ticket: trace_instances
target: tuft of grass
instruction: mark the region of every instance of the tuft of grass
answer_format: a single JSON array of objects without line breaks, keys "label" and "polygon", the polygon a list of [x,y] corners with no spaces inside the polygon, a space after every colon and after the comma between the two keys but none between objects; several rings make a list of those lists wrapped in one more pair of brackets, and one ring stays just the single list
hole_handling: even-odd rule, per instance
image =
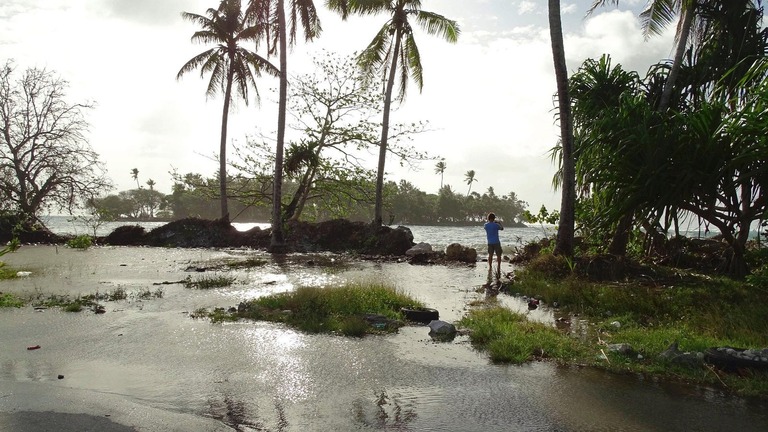
[{"label": "tuft of grass", "polygon": [[[356,282],[337,287],[324,288],[310,287],[300,287],[293,291],[263,297],[246,302],[237,315],[242,318],[280,322],[310,333],[331,332],[354,336],[361,336],[374,330],[364,318],[369,314],[382,315],[388,319],[394,321],[402,319],[400,311],[402,307],[425,307],[422,303],[400,292],[394,288],[380,283],[364,283]],[[387,325],[383,331],[395,331],[397,326]]]},{"label": "tuft of grass", "polygon": [[153,291],[147,288],[141,290],[135,294],[135,298],[144,300],[156,298],[161,298],[164,296],[164,292],[163,288],[158,288]]},{"label": "tuft of grass", "polygon": [[17,271],[7,267],[5,267],[3,262],[0,262],[0,280],[2,280],[13,279],[17,277]]},{"label": "tuft of grass", "polygon": [[231,286],[236,280],[236,278],[232,276],[218,275],[211,276],[207,275],[194,280],[188,276],[184,281],[185,288],[200,289],[210,289]]},{"label": "tuft of grass", "polygon": [[579,346],[578,342],[552,327],[539,323],[527,321],[524,315],[499,306],[488,308],[471,310],[459,323],[460,326],[470,329],[470,340],[474,346],[487,351],[493,362],[519,364],[538,359],[552,358],[564,361],[584,358],[587,351]]},{"label": "tuft of grass", "polygon": [[258,258],[248,258],[247,260],[227,263],[226,266],[230,268],[241,269],[251,268],[258,267],[262,267],[270,263],[266,259]]},{"label": "tuft of grass", "polygon": [[74,249],[78,249],[85,250],[89,248],[93,245],[93,238],[88,235],[80,235],[67,241],[67,246]]},{"label": "tuft of grass", "polygon": [[0,293],[0,308],[6,308],[15,307],[17,308],[25,306],[25,301],[18,297],[13,294],[7,293]]}]

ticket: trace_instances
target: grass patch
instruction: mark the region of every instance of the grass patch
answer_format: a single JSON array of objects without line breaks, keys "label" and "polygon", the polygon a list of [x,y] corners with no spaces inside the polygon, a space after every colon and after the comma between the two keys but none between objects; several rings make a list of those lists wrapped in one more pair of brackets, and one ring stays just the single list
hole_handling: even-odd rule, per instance
[{"label": "grass patch", "polygon": [[4,308],[17,307],[15,308],[23,307],[25,304],[24,300],[12,294],[8,293],[0,293],[0,308]]},{"label": "grass patch", "polygon": [[2,280],[13,279],[17,277],[17,271],[3,265],[4,263],[0,262],[0,280]]},{"label": "grass patch", "polygon": [[[473,330],[472,342],[488,351],[494,361],[518,362],[537,357],[535,349],[542,349],[525,341],[525,332],[536,335],[537,341],[556,345],[549,347],[550,357],[567,362],[579,362],[622,373],[629,372],[724,388],[737,394],[768,397],[768,373],[750,369],[736,373],[726,373],[704,363],[682,365],[659,357],[672,343],[678,342],[680,352],[701,353],[709,348],[726,346],[759,349],[768,347],[768,289],[751,280],[737,281],[726,278],[687,273],[681,270],[648,268],[619,282],[594,282],[566,269],[561,260],[544,258],[537,263],[518,272],[510,291],[539,298],[547,304],[559,303],[563,315],[587,321],[587,325],[572,324],[569,338],[580,345],[574,351],[560,351],[550,335],[535,328],[527,328],[512,315],[499,318],[494,310],[472,312],[461,323]],[[609,344],[630,344],[633,352],[624,354],[609,351]],[[526,329],[523,333],[514,333],[509,327]]]},{"label": "grass patch", "polygon": [[[311,333],[329,332],[352,336],[359,336],[379,330],[386,331],[395,331],[397,326],[390,323],[403,319],[399,310],[404,307],[425,307],[422,303],[398,291],[394,288],[380,283],[349,283],[343,286],[327,288],[302,287],[290,292],[276,294],[252,300],[244,303],[236,314],[241,318],[285,323],[300,330]],[[372,314],[381,315],[391,322],[380,329],[371,327],[365,317]]]},{"label": "grass patch", "polygon": [[487,351],[493,362],[519,364],[533,360],[548,358],[569,361],[573,361],[584,357],[586,353],[575,340],[560,332],[554,328],[543,324],[527,321],[525,315],[511,311],[502,307],[492,307],[472,310],[459,322],[460,326],[470,329],[470,339],[473,345]]},{"label": "grass patch", "polygon": [[218,275],[211,276],[207,275],[193,280],[189,275],[184,281],[184,287],[192,289],[210,289],[231,286],[236,280],[236,278],[232,276]]},{"label": "grass patch", "polygon": [[249,268],[262,267],[268,264],[269,262],[268,260],[260,258],[249,258],[243,261],[232,262],[226,263],[226,267],[236,269],[245,269]]},{"label": "grass patch", "polygon": [[70,248],[77,249],[85,250],[89,248],[93,245],[93,238],[88,235],[79,235],[67,241],[66,243]]}]

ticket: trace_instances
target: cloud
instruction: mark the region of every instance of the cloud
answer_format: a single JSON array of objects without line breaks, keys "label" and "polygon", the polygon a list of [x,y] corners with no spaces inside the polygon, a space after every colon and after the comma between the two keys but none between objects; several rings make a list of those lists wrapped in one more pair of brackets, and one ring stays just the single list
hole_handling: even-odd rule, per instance
[{"label": "cloud", "polygon": [[207,8],[216,6],[216,2],[208,2],[208,6],[202,7],[200,2],[193,2],[182,0],[104,0],[95,4],[94,9],[94,13],[98,13],[111,18],[115,18],[132,22],[144,25],[164,25],[180,19],[180,13],[184,11],[204,15]]},{"label": "cloud", "polygon": [[517,11],[519,15],[523,15],[536,12],[537,11],[537,7],[535,2],[531,1],[520,1],[518,5],[518,7]]}]

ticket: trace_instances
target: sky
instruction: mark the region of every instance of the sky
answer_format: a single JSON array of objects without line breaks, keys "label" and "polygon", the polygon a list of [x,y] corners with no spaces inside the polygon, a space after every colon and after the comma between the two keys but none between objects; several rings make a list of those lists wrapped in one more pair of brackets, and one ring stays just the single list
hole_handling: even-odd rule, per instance
[{"label": "sky", "polygon": [[[182,11],[200,14],[219,4],[217,0],[4,0],[0,5],[0,61],[14,60],[18,77],[28,67],[47,68],[69,82],[67,102],[95,102],[95,108],[87,112],[89,144],[100,156],[118,192],[137,187],[130,170],[137,168],[141,185],[152,178],[158,191],[171,193],[171,171],[200,173],[213,178],[219,165],[214,158],[219,146],[222,98],[205,98],[206,81],[194,72],[177,81],[176,74],[185,62],[208,47],[189,41],[197,26],[181,18]],[[556,90],[545,0],[422,0],[422,8],[457,21],[462,31],[456,44],[450,44],[417,28],[415,34],[424,70],[424,86],[421,94],[412,82],[405,101],[392,116],[393,123],[428,121],[430,131],[415,136],[411,145],[435,158],[442,158],[447,166],[443,181],[459,193],[467,194],[466,171],[476,172],[472,190],[482,193],[492,187],[499,196],[513,191],[535,214],[542,204],[549,209],[560,209],[560,192],[553,189],[552,179],[557,167],[548,154],[560,137],[553,96]],[[561,0],[567,66],[570,75],[588,58],[597,58],[606,53],[627,70],[636,70],[643,76],[651,65],[672,56],[675,24],[662,35],[644,40],[637,17],[647,0],[622,0],[617,8],[610,3],[586,17],[593,0]],[[323,7],[324,0],[315,0],[323,29],[321,36],[311,43],[300,42],[289,54],[289,75],[313,72],[311,57],[324,49],[344,56],[363,50],[387,17],[351,17],[345,22]],[[276,79],[266,77],[258,81],[261,104],[237,102],[230,117],[228,136],[236,146],[256,132],[274,136],[277,122]],[[404,178],[426,193],[438,193],[441,178],[434,170],[436,160],[422,162],[418,168],[400,167],[396,160],[388,159],[385,179],[398,182]],[[375,170],[377,152],[371,152],[369,167]]]}]

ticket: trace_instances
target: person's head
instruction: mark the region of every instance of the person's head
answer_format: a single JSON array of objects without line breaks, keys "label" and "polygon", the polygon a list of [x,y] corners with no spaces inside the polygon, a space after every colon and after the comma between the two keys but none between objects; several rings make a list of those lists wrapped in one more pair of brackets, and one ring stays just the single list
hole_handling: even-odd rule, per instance
[{"label": "person's head", "polygon": [[487,219],[489,221],[494,221],[496,217],[496,215],[492,212],[488,214]]}]

